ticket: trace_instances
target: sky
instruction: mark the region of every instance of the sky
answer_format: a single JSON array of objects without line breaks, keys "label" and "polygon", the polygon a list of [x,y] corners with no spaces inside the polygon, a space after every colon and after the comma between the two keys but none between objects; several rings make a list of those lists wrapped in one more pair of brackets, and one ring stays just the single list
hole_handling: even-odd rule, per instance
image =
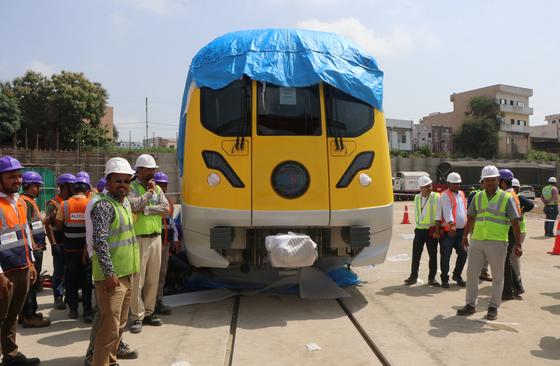
[{"label": "sky", "polygon": [[189,64],[199,49],[220,35],[236,30],[266,28],[302,28],[334,32],[346,37],[375,57],[384,73],[384,110],[386,118],[412,119],[415,123],[430,113],[452,111],[449,94],[500,83],[534,89],[529,105],[535,109],[529,123],[535,125],[544,123],[544,116],[560,113],[559,91],[560,29],[558,25],[560,1],[434,0],[411,1],[341,0],[199,0],[99,0],[93,1],[57,0],[3,0],[0,4],[0,79],[6,81],[22,75],[29,69],[49,75],[65,70],[84,73],[90,80],[100,82],[109,92],[108,104],[114,106],[114,122],[123,140],[141,141],[145,134],[145,98],[148,97],[149,136],[176,137],[182,94]]}]

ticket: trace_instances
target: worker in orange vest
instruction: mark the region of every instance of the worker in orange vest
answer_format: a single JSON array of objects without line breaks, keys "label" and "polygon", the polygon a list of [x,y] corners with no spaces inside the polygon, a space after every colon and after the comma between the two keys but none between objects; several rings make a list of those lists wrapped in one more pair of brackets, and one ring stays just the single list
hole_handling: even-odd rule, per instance
[{"label": "worker in orange vest", "polygon": [[462,278],[462,274],[467,258],[467,252],[462,245],[462,238],[464,229],[467,219],[467,201],[463,192],[460,188],[462,180],[460,174],[453,172],[447,176],[448,189],[441,193],[436,216],[436,233],[443,234],[440,243],[440,252],[441,286],[444,288],[449,288],[449,271],[451,254],[454,248],[457,256],[452,278],[461,287],[465,287],[466,283]]},{"label": "worker in orange vest", "polygon": [[66,295],[69,308],[69,319],[78,319],[78,306],[79,302],[78,293],[80,287],[82,291],[83,318],[85,323],[92,323],[93,319],[92,306],[92,292],[93,288],[92,279],[92,271],[91,262],[86,247],[86,237],[85,214],[86,208],[89,200],[86,196],[89,189],[89,185],[86,178],[82,176],[76,178],[74,186],[74,195],[63,203],[57,214],[56,221],[56,226],[58,230],[62,230],[64,234],[64,258],[66,266],[65,284],[66,288]]},{"label": "worker in orange vest", "polygon": [[49,241],[51,244],[51,252],[53,259],[53,266],[52,285],[55,305],[55,309],[62,310],[66,309],[66,305],[63,300],[64,292],[64,279],[65,269],[63,244],[64,236],[62,231],[56,229],[56,219],[57,213],[63,201],[72,197],[74,191],[75,176],[68,173],[64,173],[57,177],[58,193],[55,197],[47,202],[46,209],[46,214],[47,218],[46,225],[46,230]]},{"label": "worker in orange vest", "polygon": [[2,156],[0,160],[0,338],[2,357],[2,365],[19,365],[34,366],[40,364],[40,360],[36,358],[28,358],[19,351],[16,342],[16,336],[17,318],[26,300],[29,285],[34,283],[37,279],[37,273],[33,264],[34,260],[31,233],[28,225],[26,204],[19,196],[18,192],[22,183],[21,165],[19,161],[9,156]]}]

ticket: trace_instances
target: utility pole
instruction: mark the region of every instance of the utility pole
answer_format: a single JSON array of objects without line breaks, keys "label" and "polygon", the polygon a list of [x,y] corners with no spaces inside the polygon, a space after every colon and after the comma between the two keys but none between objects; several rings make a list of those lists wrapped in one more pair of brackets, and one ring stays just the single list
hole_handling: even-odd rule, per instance
[{"label": "utility pole", "polygon": [[148,99],[146,96],[145,100],[145,104],[146,122],[146,135],[145,133],[146,139],[145,145],[144,147],[146,148],[148,144],[149,135],[148,126]]},{"label": "utility pole", "polygon": [[154,130],[153,132],[153,136],[152,147],[156,148],[154,147],[156,147],[155,132]]},{"label": "utility pole", "polygon": [[128,145],[130,151],[131,149],[131,132],[129,129],[129,143]]}]

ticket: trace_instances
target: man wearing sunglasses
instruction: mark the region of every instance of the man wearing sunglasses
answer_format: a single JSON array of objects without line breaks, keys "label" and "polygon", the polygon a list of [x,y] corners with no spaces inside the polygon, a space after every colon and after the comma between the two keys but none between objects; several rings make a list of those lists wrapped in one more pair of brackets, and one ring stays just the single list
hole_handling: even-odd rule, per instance
[{"label": "man wearing sunglasses", "polygon": [[107,180],[106,191],[95,204],[91,212],[91,217],[93,224],[93,248],[92,265],[96,296],[100,317],[93,352],[93,365],[99,365],[116,364],[118,347],[126,324],[130,305],[134,275],[138,273],[140,266],[140,254],[134,230],[131,206],[127,198],[134,172],[126,159],[117,157],[111,159],[106,163],[105,174]]}]

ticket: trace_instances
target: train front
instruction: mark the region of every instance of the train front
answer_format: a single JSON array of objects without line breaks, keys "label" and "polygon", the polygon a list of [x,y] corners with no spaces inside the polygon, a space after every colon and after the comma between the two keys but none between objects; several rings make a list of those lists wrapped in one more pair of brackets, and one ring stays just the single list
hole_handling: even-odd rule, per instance
[{"label": "train front", "polygon": [[[196,267],[231,268],[296,267],[314,255],[313,262],[332,260],[357,266],[383,263],[392,237],[393,201],[390,162],[385,121],[381,108],[383,75],[373,58],[364,54],[344,39],[328,33],[284,29],[234,32],[218,38],[199,51],[190,67],[183,100],[178,158],[182,168],[182,215],[184,240],[189,260]],[[308,251],[290,267],[274,257],[273,242],[289,236],[305,238],[314,245],[314,254]],[[296,250],[288,247],[287,255]]]}]

